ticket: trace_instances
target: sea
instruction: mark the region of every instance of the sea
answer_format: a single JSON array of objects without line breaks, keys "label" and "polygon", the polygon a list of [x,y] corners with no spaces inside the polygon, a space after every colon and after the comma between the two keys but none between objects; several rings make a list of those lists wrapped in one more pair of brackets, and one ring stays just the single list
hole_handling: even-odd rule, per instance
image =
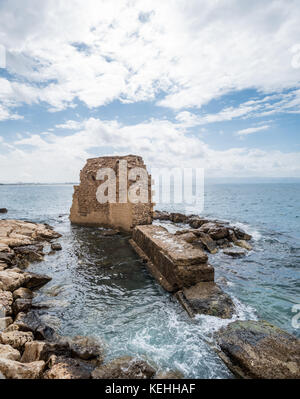
[{"label": "sea", "polygon": [[[186,378],[203,378],[207,379],[234,378],[216,354],[213,335],[222,327],[235,320],[267,320],[300,338],[300,183],[227,184],[206,184],[204,194],[204,209],[198,210],[197,206],[174,204],[157,204],[156,209],[197,214],[205,217],[227,221],[231,224],[242,228],[252,235],[252,249],[245,257],[237,259],[229,257],[220,251],[209,259],[215,270],[216,281],[233,299],[236,310],[231,320],[226,320],[204,315],[191,319],[175,299],[154,280],[128,243],[128,235],[105,237],[101,235],[101,228],[72,226],[69,221],[69,211],[72,200],[73,186],[69,184],[51,185],[0,185],[0,207],[8,208],[8,213],[0,215],[2,219],[18,219],[48,223],[63,235],[59,240],[63,250],[46,256],[44,261],[33,263],[28,267],[32,271],[52,276],[52,281],[38,291],[34,301],[45,306],[39,311],[42,319],[63,335],[73,336],[78,335],[92,336],[101,340],[105,348],[106,361],[120,356],[127,355],[143,358],[160,370],[176,370]],[[172,232],[177,229],[169,223],[162,224]],[[50,248],[46,246],[45,253],[50,252]]]}]

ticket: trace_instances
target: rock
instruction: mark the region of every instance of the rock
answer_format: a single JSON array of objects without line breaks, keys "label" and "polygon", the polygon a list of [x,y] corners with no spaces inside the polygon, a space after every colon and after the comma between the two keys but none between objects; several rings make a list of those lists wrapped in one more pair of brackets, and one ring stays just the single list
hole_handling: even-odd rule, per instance
[{"label": "rock", "polygon": [[280,329],[264,321],[235,321],[217,332],[216,337],[220,350],[219,355],[233,373],[242,378],[277,379],[289,379],[300,378],[300,340]]},{"label": "rock", "polygon": [[183,379],[184,377],[184,376],[180,371],[176,370],[175,371],[169,370],[171,371],[161,371],[155,374],[154,379]]},{"label": "rock", "polygon": [[15,247],[14,252],[20,257],[24,258],[29,261],[31,262],[38,261],[42,261],[43,259],[43,245],[28,245],[26,246]]},{"label": "rock", "polygon": [[148,379],[153,377],[155,373],[155,369],[145,362],[145,361],[127,356],[125,357],[118,358],[102,366],[96,368],[92,373],[92,378],[96,379]]},{"label": "rock", "polygon": [[186,223],[188,219],[188,216],[185,215],[180,213],[171,213],[170,216],[170,220],[175,223]]},{"label": "rock", "polygon": [[13,323],[13,319],[10,317],[3,317],[1,318],[0,319],[0,332],[4,330]]},{"label": "rock", "polygon": [[30,299],[26,299],[20,298],[15,300],[12,307],[14,315],[16,315],[20,312],[26,312],[30,309],[32,305],[32,300]]},{"label": "rock", "polygon": [[188,233],[182,234],[181,233],[180,238],[189,243],[192,243],[198,239],[196,235],[190,232]]},{"label": "rock", "polygon": [[206,219],[202,219],[196,216],[197,217],[193,216],[195,217],[189,217],[188,222],[191,228],[197,229],[201,227],[203,225],[208,222]]},{"label": "rock", "polygon": [[0,291],[0,311],[1,317],[8,316],[10,316],[12,313],[13,294],[9,291]]},{"label": "rock", "polygon": [[52,340],[56,338],[55,332],[53,328],[44,324],[41,320],[37,313],[32,310],[27,313],[20,312],[17,316],[15,320],[14,325],[18,327],[20,331],[29,331],[33,333],[36,339],[41,340],[47,339],[48,340]]},{"label": "rock", "polygon": [[13,292],[13,298],[14,300],[21,299],[32,299],[34,295],[30,289],[23,287],[21,287]]},{"label": "rock", "polygon": [[106,230],[102,230],[101,233],[102,236],[112,236],[120,234],[121,233],[117,230],[110,229]]},{"label": "rock", "polygon": [[241,240],[245,240],[247,241],[252,239],[252,236],[248,234],[243,230],[236,227],[234,227],[233,230],[237,239]]},{"label": "rock", "polygon": [[46,275],[41,274],[31,273],[25,272],[26,280],[26,285],[25,283],[26,288],[33,289],[31,290],[37,289],[43,286],[53,279],[52,278]]},{"label": "rock", "polygon": [[208,234],[209,234],[212,239],[217,240],[226,238],[228,235],[228,229],[222,226],[216,226],[214,227],[209,229],[207,233]]},{"label": "rock", "polygon": [[30,332],[16,331],[13,331],[9,332],[2,332],[0,335],[0,343],[4,344],[5,345],[11,345],[12,347],[21,351],[24,347],[26,342],[31,341],[33,341],[33,334]]},{"label": "rock", "polygon": [[170,214],[168,212],[162,211],[154,211],[153,214],[153,220],[170,220]]},{"label": "rock", "polygon": [[14,260],[15,256],[14,253],[10,253],[0,252],[0,261],[4,262],[8,265],[10,266],[14,264]]},{"label": "rock", "polygon": [[217,225],[215,223],[211,222],[207,222],[203,224],[202,224],[200,228],[199,229],[201,232],[208,233],[209,230],[212,229],[217,228]]},{"label": "rock", "polygon": [[218,252],[218,249],[216,243],[208,234],[201,232],[199,232],[199,236],[198,234],[199,239],[203,245],[210,253],[214,254]]},{"label": "rock", "polygon": [[237,241],[237,238],[233,230],[229,229],[228,230],[228,239],[233,242]]},{"label": "rock", "polygon": [[228,249],[224,249],[223,252],[225,254],[235,258],[242,257],[246,255],[246,252],[242,250],[235,248],[232,248]]},{"label": "rock", "polygon": [[236,245],[249,251],[253,249],[252,247],[247,241],[243,240],[237,240],[236,242],[235,240],[235,245]]},{"label": "rock", "polygon": [[197,314],[204,314],[219,317],[224,319],[231,318],[235,309],[234,305],[230,297],[225,293],[222,290],[218,285],[213,282],[201,282],[189,288],[184,288],[175,294],[176,297],[186,310],[191,317],[193,317]]},{"label": "rock", "polygon": [[24,352],[21,361],[24,363],[29,363],[35,361],[42,360],[47,361],[53,355],[57,355],[71,356],[71,351],[68,342],[60,341],[56,342],[38,341],[34,341],[30,342],[26,342]]},{"label": "rock", "polygon": [[58,251],[62,250],[62,248],[61,244],[57,243],[52,243],[51,245],[51,249],[54,251]]},{"label": "rock", "polygon": [[51,368],[44,373],[44,379],[87,379],[91,378],[91,374],[94,368],[94,367],[91,363],[76,359],[64,357],[65,356],[60,356],[52,355],[49,360],[48,366]]},{"label": "rock", "polygon": [[0,208],[0,213],[3,214],[8,212],[9,211],[5,208]]},{"label": "rock", "polygon": [[21,357],[20,352],[16,349],[9,345],[0,344],[0,358],[2,358],[10,360],[14,360],[19,361]]},{"label": "rock", "polygon": [[97,358],[99,362],[103,360],[103,350],[104,352],[103,346],[99,341],[93,338],[89,337],[79,336],[74,336],[76,337],[68,338],[68,341],[72,356],[80,358],[84,360],[88,360]]},{"label": "rock", "polygon": [[3,271],[0,271],[0,280],[5,288],[5,290],[12,291],[14,291],[24,285],[26,281],[26,275],[20,269],[18,272],[16,268],[12,269],[8,269]]},{"label": "rock", "polygon": [[24,364],[14,360],[4,359],[6,358],[0,358],[0,370],[7,379],[36,379],[41,378],[43,371],[45,367],[45,362],[41,361],[30,363]]}]

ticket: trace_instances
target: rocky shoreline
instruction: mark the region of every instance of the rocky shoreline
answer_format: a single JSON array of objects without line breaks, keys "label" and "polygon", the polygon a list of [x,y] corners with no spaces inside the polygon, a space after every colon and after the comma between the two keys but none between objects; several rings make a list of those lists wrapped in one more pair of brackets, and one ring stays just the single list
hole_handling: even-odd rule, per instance
[{"label": "rocky shoreline", "polygon": [[[26,268],[30,262],[43,261],[45,245],[51,246],[51,251],[61,250],[61,245],[57,240],[60,236],[50,225],[14,220],[0,220],[0,377],[10,379],[74,379],[135,378],[183,378],[177,371],[163,372],[157,371],[155,366],[141,359],[127,356],[105,362],[105,349],[103,343],[91,337],[62,337],[41,320],[37,312],[39,305],[32,302],[36,290],[49,282],[51,278],[45,275],[28,272]],[[176,291],[175,295],[192,317],[197,312],[231,319],[233,311],[231,300],[212,280],[211,269],[207,263],[207,256],[205,252],[215,253],[219,250],[234,250],[246,243],[249,247],[243,246],[243,251],[251,250],[249,243],[251,236],[239,229],[235,228],[224,222],[207,220],[194,215],[188,216],[163,212],[155,212],[154,219],[188,224],[190,228],[180,228],[172,237],[165,250],[174,253],[169,258],[177,268],[176,281],[166,279],[171,291]],[[272,325],[263,321],[235,321],[215,333],[215,349],[222,360],[235,375],[241,378],[300,378],[300,340]],[[181,246],[187,251],[192,262],[192,279],[186,269],[187,265],[180,254]],[[139,226],[148,230],[159,226]],[[194,285],[193,279],[199,277],[199,281]],[[203,272],[196,271],[199,266],[203,268]],[[179,254],[174,251],[174,241]],[[182,284],[177,291],[178,280]],[[138,253],[142,258],[146,254]],[[145,261],[150,262],[147,255]]]},{"label": "rocky shoreline", "polygon": [[[143,360],[127,356],[117,359],[105,364],[104,359],[105,352],[103,343],[91,337],[63,337],[58,335],[53,328],[42,322],[36,311],[37,305],[33,305],[32,301],[35,291],[49,282],[51,278],[45,275],[27,272],[26,268],[30,262],[43,260],[44,254],[43,250],[46,243],[51,243],[51,250],[61,250],[61,244],[52,241],[62,236],[49,225],[15,220],[0,220],[0,378],[15,379],[61,379],[138,378],[161,378],[161,373],[157,373],[155,368],[151,366]],[[172,372],[168,378],[179,378]]]}]

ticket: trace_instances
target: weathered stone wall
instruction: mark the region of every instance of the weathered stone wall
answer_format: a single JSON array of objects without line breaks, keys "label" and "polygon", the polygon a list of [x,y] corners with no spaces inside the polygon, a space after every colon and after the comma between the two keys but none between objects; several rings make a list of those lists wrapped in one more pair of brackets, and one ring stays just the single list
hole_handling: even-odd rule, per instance
[{"label": "weathered stone wall", "polygon": [[[148,173],[148,203],[132,203],[128,201],[125,203],[119,203],[120,194],[119,189],[119,162],[123,160],[127,161],[127,174],[133,168],[137,167],[147,169],[141,157],[132,155],[126,156],[100,157],[98,158],[88,159],[86,164],[80,173],[80,186],[74,186],[73,202],[70,214],[70,219],[72,223],[86,225],[98,225],[106,227],[118,228],[129,232],[135,226],[141,224],[148,224],[152,223],[153,205],[151,199],[152,198],[151,185],[151,177]],[[109,203],[101,204],[97,199],[96,194],[99,186],[105,180],[97,180],[97,173],[100,168],[110,168],[114,170],[116,174],[116,203]],[[127,179],[127,191],[133,182]]]}]

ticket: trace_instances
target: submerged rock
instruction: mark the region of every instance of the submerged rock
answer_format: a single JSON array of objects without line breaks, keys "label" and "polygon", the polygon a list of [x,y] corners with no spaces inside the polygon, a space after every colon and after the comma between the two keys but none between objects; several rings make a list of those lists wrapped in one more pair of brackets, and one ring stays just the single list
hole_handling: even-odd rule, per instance
[{"label": "submerged rock", "polygon": [[142,360],[130,357],[131,356],[126,356],[119,358],[115,359],[108,363],[102,366],[96,368],[92,373],[92,378],[95,379],[143,379],[152,378],[155,373],[155,369],[149,365],[149,364]]},{"label": "submerged rock", "polygon": [[189,288],[184,288],[175,294],[176,297],[191,317],[195,316],[197,314],[204,314],[224,318],[231,318],[235,309],[234,305],[230,297],[214,282],[201,282]]},{"label": "submerged rock", "polygon": [[246,252],[240,249],[236,248],[228,248],[230,249],[225,249],[224,248],[223,253],[227,255],[235,258],[242,257],[246,255]]},{"label": "submerged rock", "polygon": [[221,358],[230,369],[234,373],[238,376],[244,378],[279,379],[283,379],[300,378],[300,340],[277,327],[265,321],[235,321],[215,334],[220,350],[219,354]]},{"label": "submerged rock", "polygon": [[176,370],[174,371],[171,370],[167,371],[161,371],[155,374],[154,379],[183,379],[184,377],[184,376],[180,371]]},{"label": "submerged rock", "polygon": [[62,250],[62,248],[61,244],[57,243],[52,243],[51,245],[51,249],[54,251],[58,251]]}]

